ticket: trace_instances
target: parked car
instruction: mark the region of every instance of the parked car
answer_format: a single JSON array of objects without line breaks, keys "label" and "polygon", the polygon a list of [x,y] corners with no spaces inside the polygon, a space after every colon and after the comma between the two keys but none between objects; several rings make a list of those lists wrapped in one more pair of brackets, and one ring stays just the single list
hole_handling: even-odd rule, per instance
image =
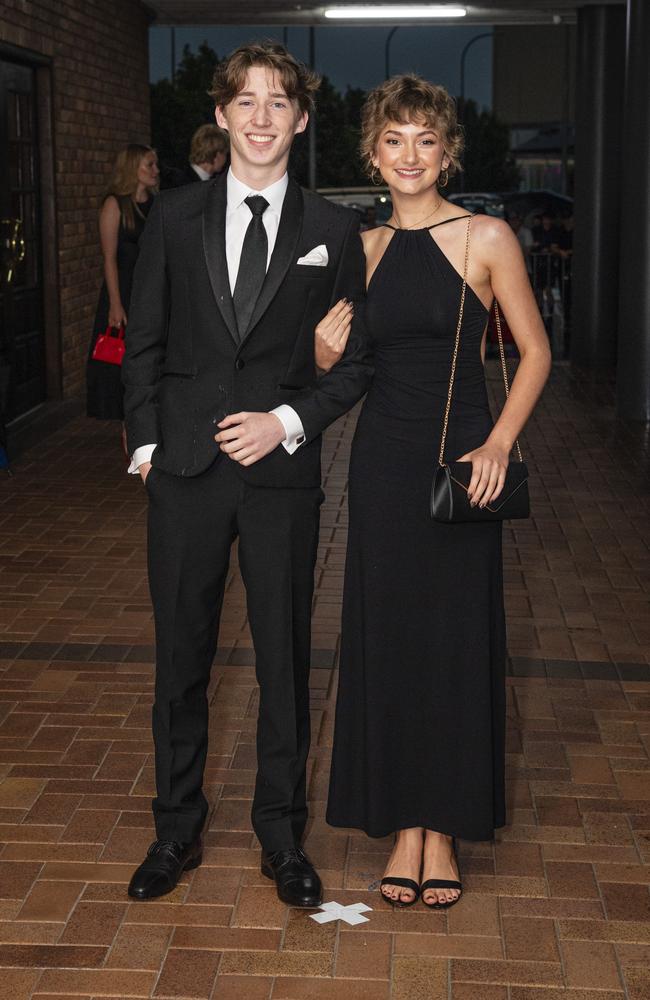
[{"label": "parked car", "polygon": [[536,190],[502,193],[506,214],[516,214],[521,215],[527,225],[531,224],[533,217],[543,214],[547,214],[554,218],[562,218],[573,214],[573,198],[549,190],[535,189]]},{"label": "parked car", "polygon": [[534,217],[546,212],[554,218],[573,214],[573,199],[549,190],[539,189],[537,190],[493,193],[471,192],[462,192],[450,194],[447,200],[468,210],[502,218],[515,213],[522,216],[526,225],[530,226]]},{"label": "parked car", "polygon": [[381,224],[389,219],[392,212],[392,203],[386,187],[372,187],[330,188],[317,189],[319,193],[329,200],[357,211],[361,218],[361,230],[368,229]]},{"label": "parked car", "polygon": [[[570,215],[573,211],[573,199],[548,190],[538,190],[492,193],[488,192],[459,192],[446,196],[450,202],[470,211],[502,218],[515,213],[522,216],[526,225],[532,226],[534,217],[546,212],[555,218]],[[318,192],[328,199],[351,208],[360,213],[362,230],[378,225],[388,220],[392,212],[392,203],[386,187],[321,188]]]},{"label": "parked car", "polygon": [[453,193],[447,196],[448,200],[452,203],[460,206],[468,211],[489,215],[502,218],[505,216],[505,207],[503,197],[497,193],[471,192],[464,192],[460,193]]}]

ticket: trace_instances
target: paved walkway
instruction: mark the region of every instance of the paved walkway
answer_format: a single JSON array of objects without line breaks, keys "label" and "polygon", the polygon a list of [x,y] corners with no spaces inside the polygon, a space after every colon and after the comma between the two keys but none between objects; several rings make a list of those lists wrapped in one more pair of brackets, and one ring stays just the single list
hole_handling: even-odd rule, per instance
[{"label": "paved walkway", "polygon": [[523,443],[533,474],[533,519],[506,528],[505,551],[510,654],[508,773],[509,824],[493,843],[460,844],[466,896],[448,914],[415,908],[392,913],[375,889],[391,844],[328,828],[324,822],[346,524],[344,492],[353,414],[329,431],[324,454],[326,492],[314,614],[313,703],[315,740],[310,765],[311,830],[307,846],[323,875],[329,900],[370,905],[369,923],[316,925],[304,912],[284,908],[260,873],[249,814],[254,775],[255,683],[242,587],[235,565],[229,582],[214,680],[207,792],[212,805],[204,864],[163,901],[133,905],[125,896],[126,882],[152,836],[149,804],[154,782],[149,721],[152,687],[152,627],[144,563],[145,496],[137,481],[125,477],[115,430],[78,419],[26,454],[0,486],[0,1000],[158,997],[227,1000],[642,1000],[650,998],[650,775],[650,667],[648,458],[642,429],[616,429],[608,393],[583,393],[559,367]]}]

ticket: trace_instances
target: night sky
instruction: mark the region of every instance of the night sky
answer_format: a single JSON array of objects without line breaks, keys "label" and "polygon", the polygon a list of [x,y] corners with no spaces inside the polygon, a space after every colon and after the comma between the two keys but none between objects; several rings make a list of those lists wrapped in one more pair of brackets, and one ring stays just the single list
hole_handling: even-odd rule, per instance
[{"label": "night sky", "polygon": [[[471,39],[487,30],[484,26],[460,26],[420,25],[400,28],[393,36],[390,47],[390,73],[415,71],[435,83],[442,84],[455,96],[460,92],[460,55],[464,45]],[[339,90],[345,90],[348,85],[368,90],[383,80],[385,40],[390,29],[386,27],[328,27],[316,27],[316,69],[329,77]],[[282,40],[282,27],[257,26],[237,27],[200,26],[176,28],[176,56],[180,60],[185,43],[195,50],[204,39],[221,57],[248,40],[273,37]],[[466,62],[466,96],[489,108],[492,102],[492,40],[488,37],[476,43],[469,52]],[[152,82],[170,75],[171,55],[171,30],[167,27],[152,27],[150,31],[150,78]],[[296,27],[288,30],[288,46],[296,56],[306,61],[308,57],[308,28]]]}]

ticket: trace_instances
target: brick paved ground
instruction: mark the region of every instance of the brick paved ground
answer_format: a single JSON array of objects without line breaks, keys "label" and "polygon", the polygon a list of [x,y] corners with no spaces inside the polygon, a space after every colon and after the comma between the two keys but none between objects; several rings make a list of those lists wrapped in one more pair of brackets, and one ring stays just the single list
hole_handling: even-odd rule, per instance
[{"label": "brick paved ground", "polygon": [[507,596],[510,641],[508,793],[510,822],[494,843],[460,845],[466,895],[450,913],[388,910],[375,890],[390,844],[326,827],[324,817],[345,536],[344,486],[353,416],[330,430],[325,447],[326,491],[314,621],[313,704],[315,743],[310,763],[311,829],[308,846],[324,877],[329,900],[370,904],[369,924],[317,926],[305,913],[284,908],[258,870],[258,854],[248,819],[253,783],[256,695],[242,589],[235,568],[230,579],[214,679],[207,791],[212,804],[204,865],[161,902],[134,905],[125,898],[126,881],[152,835],[149,807],[153,778],[149,717],[152,683],[152,631],[144,564],[144,492],[124,475],[114,432],[79,419],[25,455],[0,491],[0,1000],[151,997],[248,1000],[649,1000],[650,921],[648,883],[650,856],[650,647],[647,462],[642,431],[615,429],[608,393],[585,395],[559,368],[527,436],[526,450],[533,471],[534,517],[506,530]]}]

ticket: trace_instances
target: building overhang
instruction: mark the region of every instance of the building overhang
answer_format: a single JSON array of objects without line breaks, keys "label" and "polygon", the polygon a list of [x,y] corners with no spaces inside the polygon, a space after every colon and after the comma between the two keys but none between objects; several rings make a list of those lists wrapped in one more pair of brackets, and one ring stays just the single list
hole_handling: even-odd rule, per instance
[{"label": "building overhang", "polygon": [[[154,23],[158,25],[265,25],[300,26],[345,24],[350,25],[422,23],[395,16],[369,21],[362,18],[334,22],[324,12],[331,7],[381,6],[364,0],[333,0],[329,3],[307,0],[297,3],[290,0],[145,0],[145,5],[150,9]],[[477,0],[469,4],[460,0],[452,5],[465,7],[467,12],[463,18],[443,18],[425,23],[464,25],[494,25],[559,24],[576,22],[576,8],[602,4],[602,0],[505,0]],[[392,8],[420,5],[421,0],[388,0]],[[627,0],[608,0],[608,3],[624,5]]]}]

